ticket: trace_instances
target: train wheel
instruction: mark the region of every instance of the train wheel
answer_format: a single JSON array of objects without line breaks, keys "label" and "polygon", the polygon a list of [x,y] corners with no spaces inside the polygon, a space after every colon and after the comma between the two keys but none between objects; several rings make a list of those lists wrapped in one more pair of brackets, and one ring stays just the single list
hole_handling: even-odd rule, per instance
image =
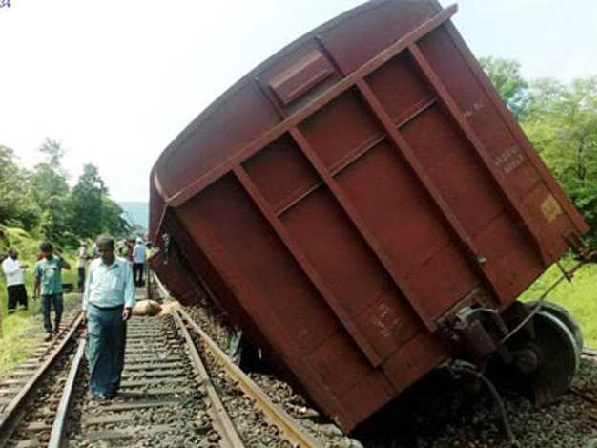
[{"label": "train wheel", "polygon": [[[563,307],[552,302],[544,301],[541,305],[541,309],[553,315],[565,324],[573,334],[580,352],[581,352],[584,347],[584,340],[581,329],[576,320],[570,312]],[[525,305],[532,309],[540,302],[529,302]]]},{"label": "train wheel", "polygon": [[531,387],[537,405],[546,405],[567,391],[574,376],[578,370],[580,363],[580,348],[573,332],[562,318],[555,313],[542,309],[535,314],[533,321],[535,337],[527,340],[519,354],[519,361],[528,368]]}]

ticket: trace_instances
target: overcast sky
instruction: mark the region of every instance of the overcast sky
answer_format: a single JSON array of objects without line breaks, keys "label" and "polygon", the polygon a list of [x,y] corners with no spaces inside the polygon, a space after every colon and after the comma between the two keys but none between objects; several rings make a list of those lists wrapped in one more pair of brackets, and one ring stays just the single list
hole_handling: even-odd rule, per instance
[{"label": "overcast sky", "polygon": [[[116,201],[147,201],[150,169],[162,150],[195,116],[230,85],[264,59],[305,32],[343,11],[363,2],[356,0],[258,0],[204,1],[200,0],[136,0],[114,1],[68,0],[11,0],[11,8],[0,8],[0,143],[13,148],[23,164],[30,166],[38,160],[37,149],[47,136],[60,141],[68,153],[64,163],[74,183],[86,161],[96,164]],[[553,76],[566,80],[579,76],[597,75],[597,0],[460,0],[455,22],[476,55],[510,57],[519,60],[525,77]],[[440,0],[445,7],[455,2]]]}]

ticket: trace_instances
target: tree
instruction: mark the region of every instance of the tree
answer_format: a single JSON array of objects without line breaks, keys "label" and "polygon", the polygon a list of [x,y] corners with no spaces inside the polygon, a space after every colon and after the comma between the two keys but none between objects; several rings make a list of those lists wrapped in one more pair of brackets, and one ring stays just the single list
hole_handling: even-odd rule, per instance
[{"label": "tree", "polygon": [[36,198],[39,203],[45,203],[53,197],[62,196],[68,193],[69,189],[66,172],[62,166],[62,162],[65,152],[61,147],[59,142],[47,138],[46,140],[38,150],[44,155],[45,160],[35,165],[33,173],[32,182],[35,189]]},{"label": "tree", "polygon": [[73,232],[83,238],[91,238],[99,234],[102,229],[103,205],[103,198],[107,195],[108,191],[103,181],[99,176],[99,172],[96,166],[92,164],[86,164],[81,175],[72,190],[70,204],[70,226]]},{"label": "tree", "polygon": [[7,225],[37,231],[44,238],[61,245],[74,246],[81,239],[91,238],[103,232],[107,232],[117,236],[127,235],[132,229],[122,216],[123,210],[109,198],[108,189],[100,176],[98,168],[90,163],[84,165],[83,173],[71,191],[67,181],[68,174],[61,164],[66,153],[60,143],[54,140],[48,139],[38,148],[43,158],[31,172],[20,167],[11,148],[0,144],[0,214],[0,225]]},{"label": "tree", "polygon": [[33,200],[30,183],[29,174],[26,170],[19,167],[16,162],[13,150],[6,146],[0,144],[0,199],[0,224],[22,227],[27,230],[31,230],[39,221],[39,209]]},{"label": "tree", "polygon": [[69,213],[68,206],[68,196],[70,191],[66,172],[62,166],[62,159],[65,153],[58,141],[47,139],[38,150],[44,155],[44,160],[35,165],[31,178],[32,191],[34,199],[41,210],[41,229],[45,238],[62,244],[72,242],[73,238],[67,226]]},{"label": "tree", "polygon": [[94,165],[89,163],[84,166],[83,174],[79,178],[77,183],[72,190],[70,202],[70,227],[75,234],[83,238],[93,238],[103,232],[119,235],[126,234],[128,229],[125,220],[121,218],[122,209],[110,199],[108,190],[100,176],[98,168]]},{"label": "tree", "polygon": [[524,116],[528,98],[528,84],[519,71],[521,67],[518,61],[511,59],[488,57],[483,57],[478,60],[497,90],[506,103],[508,108],[518,120]]}]

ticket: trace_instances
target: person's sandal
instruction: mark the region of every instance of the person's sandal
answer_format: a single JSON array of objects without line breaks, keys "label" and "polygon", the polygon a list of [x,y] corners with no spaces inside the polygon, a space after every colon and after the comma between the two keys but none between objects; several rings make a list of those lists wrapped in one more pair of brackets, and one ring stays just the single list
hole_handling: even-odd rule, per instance
[{"label": "person's sandal", "polygon": [[52,333],[47,333],[45,337],[44,336],[44,341],[48,342],[49,341],[52,339]]}]

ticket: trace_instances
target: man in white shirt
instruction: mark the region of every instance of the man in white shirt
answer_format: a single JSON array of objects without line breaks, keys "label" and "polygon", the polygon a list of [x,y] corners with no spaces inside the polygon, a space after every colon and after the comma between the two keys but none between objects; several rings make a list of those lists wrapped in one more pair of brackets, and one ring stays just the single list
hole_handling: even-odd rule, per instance
[{"label": "man in white shirt", "polygon": [[87,357],[89,365],[89,388],[93,396],[110,398],[114,397],[119,387],[123,368],[126,337],[126,322],[131,316],[135,301],[132,267],[129,261],[114,255],[114,239],[109,236],[100,236],[97,241],[98,252],[100,257],[95,259],[90,263],[82,306],[88,329],[87,334]]},{"label": "man in white shirt", "polygon": [[16,310],[17,301],[26,311],[28,307],[28,297],[24,282],[24,269],[28,267],[27,265],[22,265],[18,259],[18,251],[12,247],[9,251],[9,255],[2,263],[2,268],[7,278],[8,294],[8,312],[12,313]]},{"label": "man in white shirt", "polygon": [[143,275],[145,266],[146,252],[146,248],[142,240],[138,238],[135,245],[133,249],[133,263],[134,281],[136,287],[144,287]]}]

